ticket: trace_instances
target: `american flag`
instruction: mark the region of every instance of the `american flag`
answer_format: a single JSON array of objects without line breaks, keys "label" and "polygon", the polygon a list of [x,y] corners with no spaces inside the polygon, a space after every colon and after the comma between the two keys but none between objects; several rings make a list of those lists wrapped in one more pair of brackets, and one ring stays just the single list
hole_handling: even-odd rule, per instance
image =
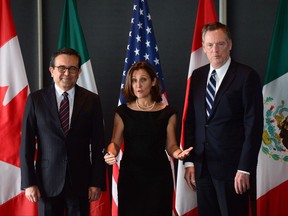
[{"label": "american flag", "polygon": [[[153,65],[156,71],[158,77],[162,85],[162,99],[164,103],[168,104],[166,97],[166,93],[165,89],[164,84],[161,66],[158,48],[154,34],[151,15],[150,14],[147,0],[135,0],[133,7],[133,16],[131,20],[131,26],[130,28],[126,55],[124,68],[122,78],[120,94],[119,100],[119,104],[125,104],[126,102],[122,94],[122,90],[124,86],[126,78],[126,74],[131,66],[135,63],[139,61],[146,61]],[[112,187],[112,216],[118,216],[118,209],[117,186],[121,157],[124,149],[122,143],[122,147],[118,155],[117,164],[113,164]],[[171,158],[171,167],[174,177],[174,163]]]},{"label": "american flag", "polygon": [[[121,90],[123,89],[125,82],[126,78],[126,74],[131,66],[136,62],[141,61],[146,61],[152,64],[156,70],[158,78],[161,82],[162,86],[162,92],[165,96],[165,90],[159,54],[158,47],[155,39],[151,16],[149,11],[148,4],[147,0],[135,0],[133,7],[133,16],[131,20],[131,27],[129,32],[129,36],[126,55],[124,68],[121,85]],[[123,97],[121,91],[120,94],[119,103],[121,104],[125,103],[125,99]]]}]

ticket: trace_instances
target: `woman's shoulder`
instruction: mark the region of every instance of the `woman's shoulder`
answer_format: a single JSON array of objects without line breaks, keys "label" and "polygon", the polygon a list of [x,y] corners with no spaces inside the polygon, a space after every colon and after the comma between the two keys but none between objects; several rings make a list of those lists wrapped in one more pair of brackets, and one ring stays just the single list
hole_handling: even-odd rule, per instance
[{"label": "woman's shoulder", "polygon": [[165,109],[166,111],[167,112],[171,114],[171,115],[176,114],[177,114],[177,110],[173,107],[169,105],[166,105]]},{"label": "woman's shoulder", "polygon": [[121,113],[125,111],[126,109],[127,111],[127,105],[126,104],[123,104],[119,105],[119,106],[115,108],[115,112],[117,113]]},{"label": "woman's shoulder", "polygon": [[[173,107],[162,102],[157,102],[153,108],[154,109],[149,110],[148,112],[162,112],[167,113],[171,115],[178,113],[177,112],[177,110]],[[120,115],[126,113],[127,113],[128,110],[139,112],[142,112],[138,110],[133,106],[133,103],[129,103],[127,104],[122,104],[117,107],[116,106],[115,112],[119,114]],[[141,111],[143,112],[147,112],[148,111]]]},{"label": "woman's shoulder", "polygon": [[159,104],[158,102],[158,107],[156,111],[160,112],[161,113],[163,114],[161,115],[167,115],[165,116],[171,117],[172,115],[177,113],[177,110],[171,106],[165,103],[161,102]]}]

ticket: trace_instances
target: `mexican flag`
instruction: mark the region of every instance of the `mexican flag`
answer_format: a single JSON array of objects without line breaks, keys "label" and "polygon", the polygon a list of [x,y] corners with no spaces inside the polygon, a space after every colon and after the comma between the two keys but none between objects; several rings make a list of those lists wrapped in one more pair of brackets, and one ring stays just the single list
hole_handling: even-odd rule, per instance
[{"label": "mexican flag", "polygon": [[263,90],[264,104],[264,126],[262,144],[259,154],[258,160],[257,177],[257,216],[284,216],[288,215],[287,205],[288,189],[288,81],[288,0],[279,0],[278,10],[276,19],[267,69],[265,77]]},{"label": "mexican flag", "polygon": [[[63,13],[59,39],[58,44],[58,48],[70,47],[76,50],[80,55],[82,60],[81,71],[77,84],[95,93],[98,93],[94,76],[93,71],[84,36],[77,11],[77,7],[76,0],[65,0],[64,9]],[[110,196],[108,178],[108,170],[107,173],[107,191],[102,192],[100,199],[90,203],[90,215],[105,216],[111,215],[110,200]]]},{"label": "mexican flag", "polygon": [[28,201],[20,187],[20,165],[19,156],[22,118],[27,97],[29,90],[24,64],[18,39],[15,28],[10,5],[10,0],[0,0],[0,150],[0,215],[27,216],[32,216],[37,215],[37,205]]},{"label": "mexican flag", "polygon": [[95,93],[98,93],[91,63],[84,35],[80,22],[77,10],[76,0],[65,0],[64,8],[63,13],[59,39],[58,44],[58,48],[70,47],[76,50],[80,54],[82,61],[81,69],[82,71],[77,82],[81,86]]}]

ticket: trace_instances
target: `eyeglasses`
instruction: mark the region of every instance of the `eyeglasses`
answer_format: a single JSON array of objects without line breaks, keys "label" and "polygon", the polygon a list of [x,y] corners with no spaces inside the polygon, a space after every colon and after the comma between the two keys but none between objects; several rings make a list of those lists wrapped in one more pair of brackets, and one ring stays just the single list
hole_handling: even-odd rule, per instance
[{"label": "eyeglasses", "polygon": [[67,67],[63,65],[59,65],[61,66],[53,66],[56,67],[58,70],[60,74],[61,72],[63,75],[68,68],[69,73],[72,74],[76,74],[79,70],[80,69],[74,66]]}]

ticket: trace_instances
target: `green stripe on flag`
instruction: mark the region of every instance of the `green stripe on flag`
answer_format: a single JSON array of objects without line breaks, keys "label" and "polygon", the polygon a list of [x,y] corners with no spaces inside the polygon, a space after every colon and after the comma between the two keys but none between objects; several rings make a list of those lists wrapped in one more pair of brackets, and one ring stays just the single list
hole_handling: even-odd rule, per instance
[{"label": "green stripe on flag", "polygon": [[77,84],[95,93],[98,93],[92,67],[85,40],[84,34],[82,30],[77,10],[76,0],[65,0],[64,6],[61,26],[59,39],[58,46],[59,50],[60,48],[69,47],[75,49],[80,55],[82,60],[81,71]]},{"label": "green stripe on flag", "polygon": [[89,56],[84,36],[79,19],[78,15],[77,8],[76,0],[65,0],[64,9],[63,13],[59,39],[58,44],[58,48],[70,47],[78,51],[82,59],[82,64],[86,62],[90,59]]},{"label": "green stripe on flag", "polygon": [[274,80],[288,72],[288,1],[286,0],[279,0],[278,11],[274,28],[271,47],[269,56],[268,61],[267,69],[264,81],[264,85]]}]

